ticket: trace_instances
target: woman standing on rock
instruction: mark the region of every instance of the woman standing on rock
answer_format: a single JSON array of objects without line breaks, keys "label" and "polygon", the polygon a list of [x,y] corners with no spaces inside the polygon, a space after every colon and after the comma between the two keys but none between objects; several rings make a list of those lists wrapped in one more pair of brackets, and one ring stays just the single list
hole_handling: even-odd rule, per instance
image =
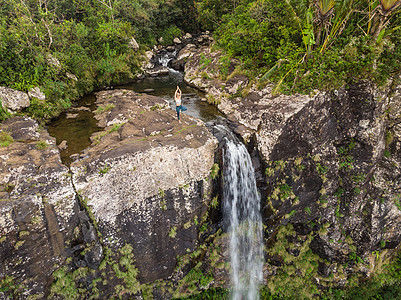
[{"label": "woman standing on rock", "polygon": [[178,85],[174,96],[176,107],[177,117],[180,123],[181,123],[180,118],[180,111],[185,111],[188,109],[182,105],[181,99],[182,93]]}]

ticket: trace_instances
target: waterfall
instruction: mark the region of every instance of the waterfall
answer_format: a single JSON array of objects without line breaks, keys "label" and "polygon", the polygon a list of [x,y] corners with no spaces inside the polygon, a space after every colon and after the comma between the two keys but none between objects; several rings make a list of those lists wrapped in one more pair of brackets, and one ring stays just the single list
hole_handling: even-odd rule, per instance
[{"label": "waterfall", "polygon": [[168,63],[176,56],[177,52],[177,50],[175,50],[171,52],[166,52],[162,55],[158,57],[158,60],[159,64],[163,66],[172,70],[174,69],[169,68]]},{"label": "waterfall", "polygon": [[262,224],[260,210],[260,198],[257,190],[254,170],[249,153],[243,144],[235,140],[229,140],[225,137],[226,143],[223,154],[224,166],[223,172],[224,176],[224,189],[223,194],[224,200],[224,218],[228,226],[230,238],[231,282],[232,286],[232,299],[236,300],[245,299],[250,300],[255,299],[259,299],[258,286],[262,282],[263,254],[263,239]]}]

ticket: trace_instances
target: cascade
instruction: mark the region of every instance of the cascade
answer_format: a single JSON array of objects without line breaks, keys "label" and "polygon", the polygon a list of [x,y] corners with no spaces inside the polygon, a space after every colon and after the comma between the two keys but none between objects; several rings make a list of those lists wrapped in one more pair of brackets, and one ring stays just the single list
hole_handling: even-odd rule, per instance
[{"label": "cascade", "polygon": [[169,70],[176,71],[168,66],[168,65],[171,60],[174,59],[177,53],[177,50],[175,50],[171,52],[164,52],[162,55],[158,56],[158,63],[164,67],[168,68]]},{"label": "cascade", "polygon": [[259,299],[258,286],[262,283],[263,251],[263,241],[262,220],[260,210],[260,197],[257,190],[254,170],[250,156],[245,146],[234,137],[230,139],[224,137],[226,144],[223,150],[223,172],[224,176],[223,191],[223,211],[225,223],[227,224],[230,238],[229,246],[230,250],[232,298],[236,300],[243,299]]}]

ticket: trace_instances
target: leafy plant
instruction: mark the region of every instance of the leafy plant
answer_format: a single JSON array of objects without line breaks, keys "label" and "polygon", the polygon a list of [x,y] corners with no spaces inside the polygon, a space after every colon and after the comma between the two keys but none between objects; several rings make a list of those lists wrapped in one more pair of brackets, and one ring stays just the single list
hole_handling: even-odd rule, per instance
[{"label": "leafy plant", "polygon": [[5,131],[1,131],[0,134],[0,146],[2,147],[6,147],[13,143],[14,141],[14,140],[10,134]]},{"label": "leafy plant", "polygon": [[36,148],[39,150],[43,150],[48,148],[49,146],[47,142],[42,140],[40,142],[39,140],[36,144]]}]

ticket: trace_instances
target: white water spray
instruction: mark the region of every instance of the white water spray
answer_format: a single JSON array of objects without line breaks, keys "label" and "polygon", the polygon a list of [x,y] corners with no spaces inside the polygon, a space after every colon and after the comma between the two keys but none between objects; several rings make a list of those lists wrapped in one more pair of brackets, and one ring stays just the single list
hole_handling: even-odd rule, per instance
[{"label": "white water spray", "polygon": [[260,210],[260,198],[257,190],[254,170],[249,153],[242,143],[229,140],[227,140],[224,152],[224,218],[228,222],[230,239],[231,281],[233,290],[232,293],[232,299],[237,300],[244,299],[250,300],[259,299],[258,285],[262,283],[263,253],[263,239],[262,224]]},{"label": "white water spray", "polygon": [[175,70],[168,67],[168,63],[176,56],[177,52],[177,50],[172,51],[174,52],[167,52],[163,55],[158,58],[158,62],[163,66],[167,68],[169,68],[169,70]]}]

